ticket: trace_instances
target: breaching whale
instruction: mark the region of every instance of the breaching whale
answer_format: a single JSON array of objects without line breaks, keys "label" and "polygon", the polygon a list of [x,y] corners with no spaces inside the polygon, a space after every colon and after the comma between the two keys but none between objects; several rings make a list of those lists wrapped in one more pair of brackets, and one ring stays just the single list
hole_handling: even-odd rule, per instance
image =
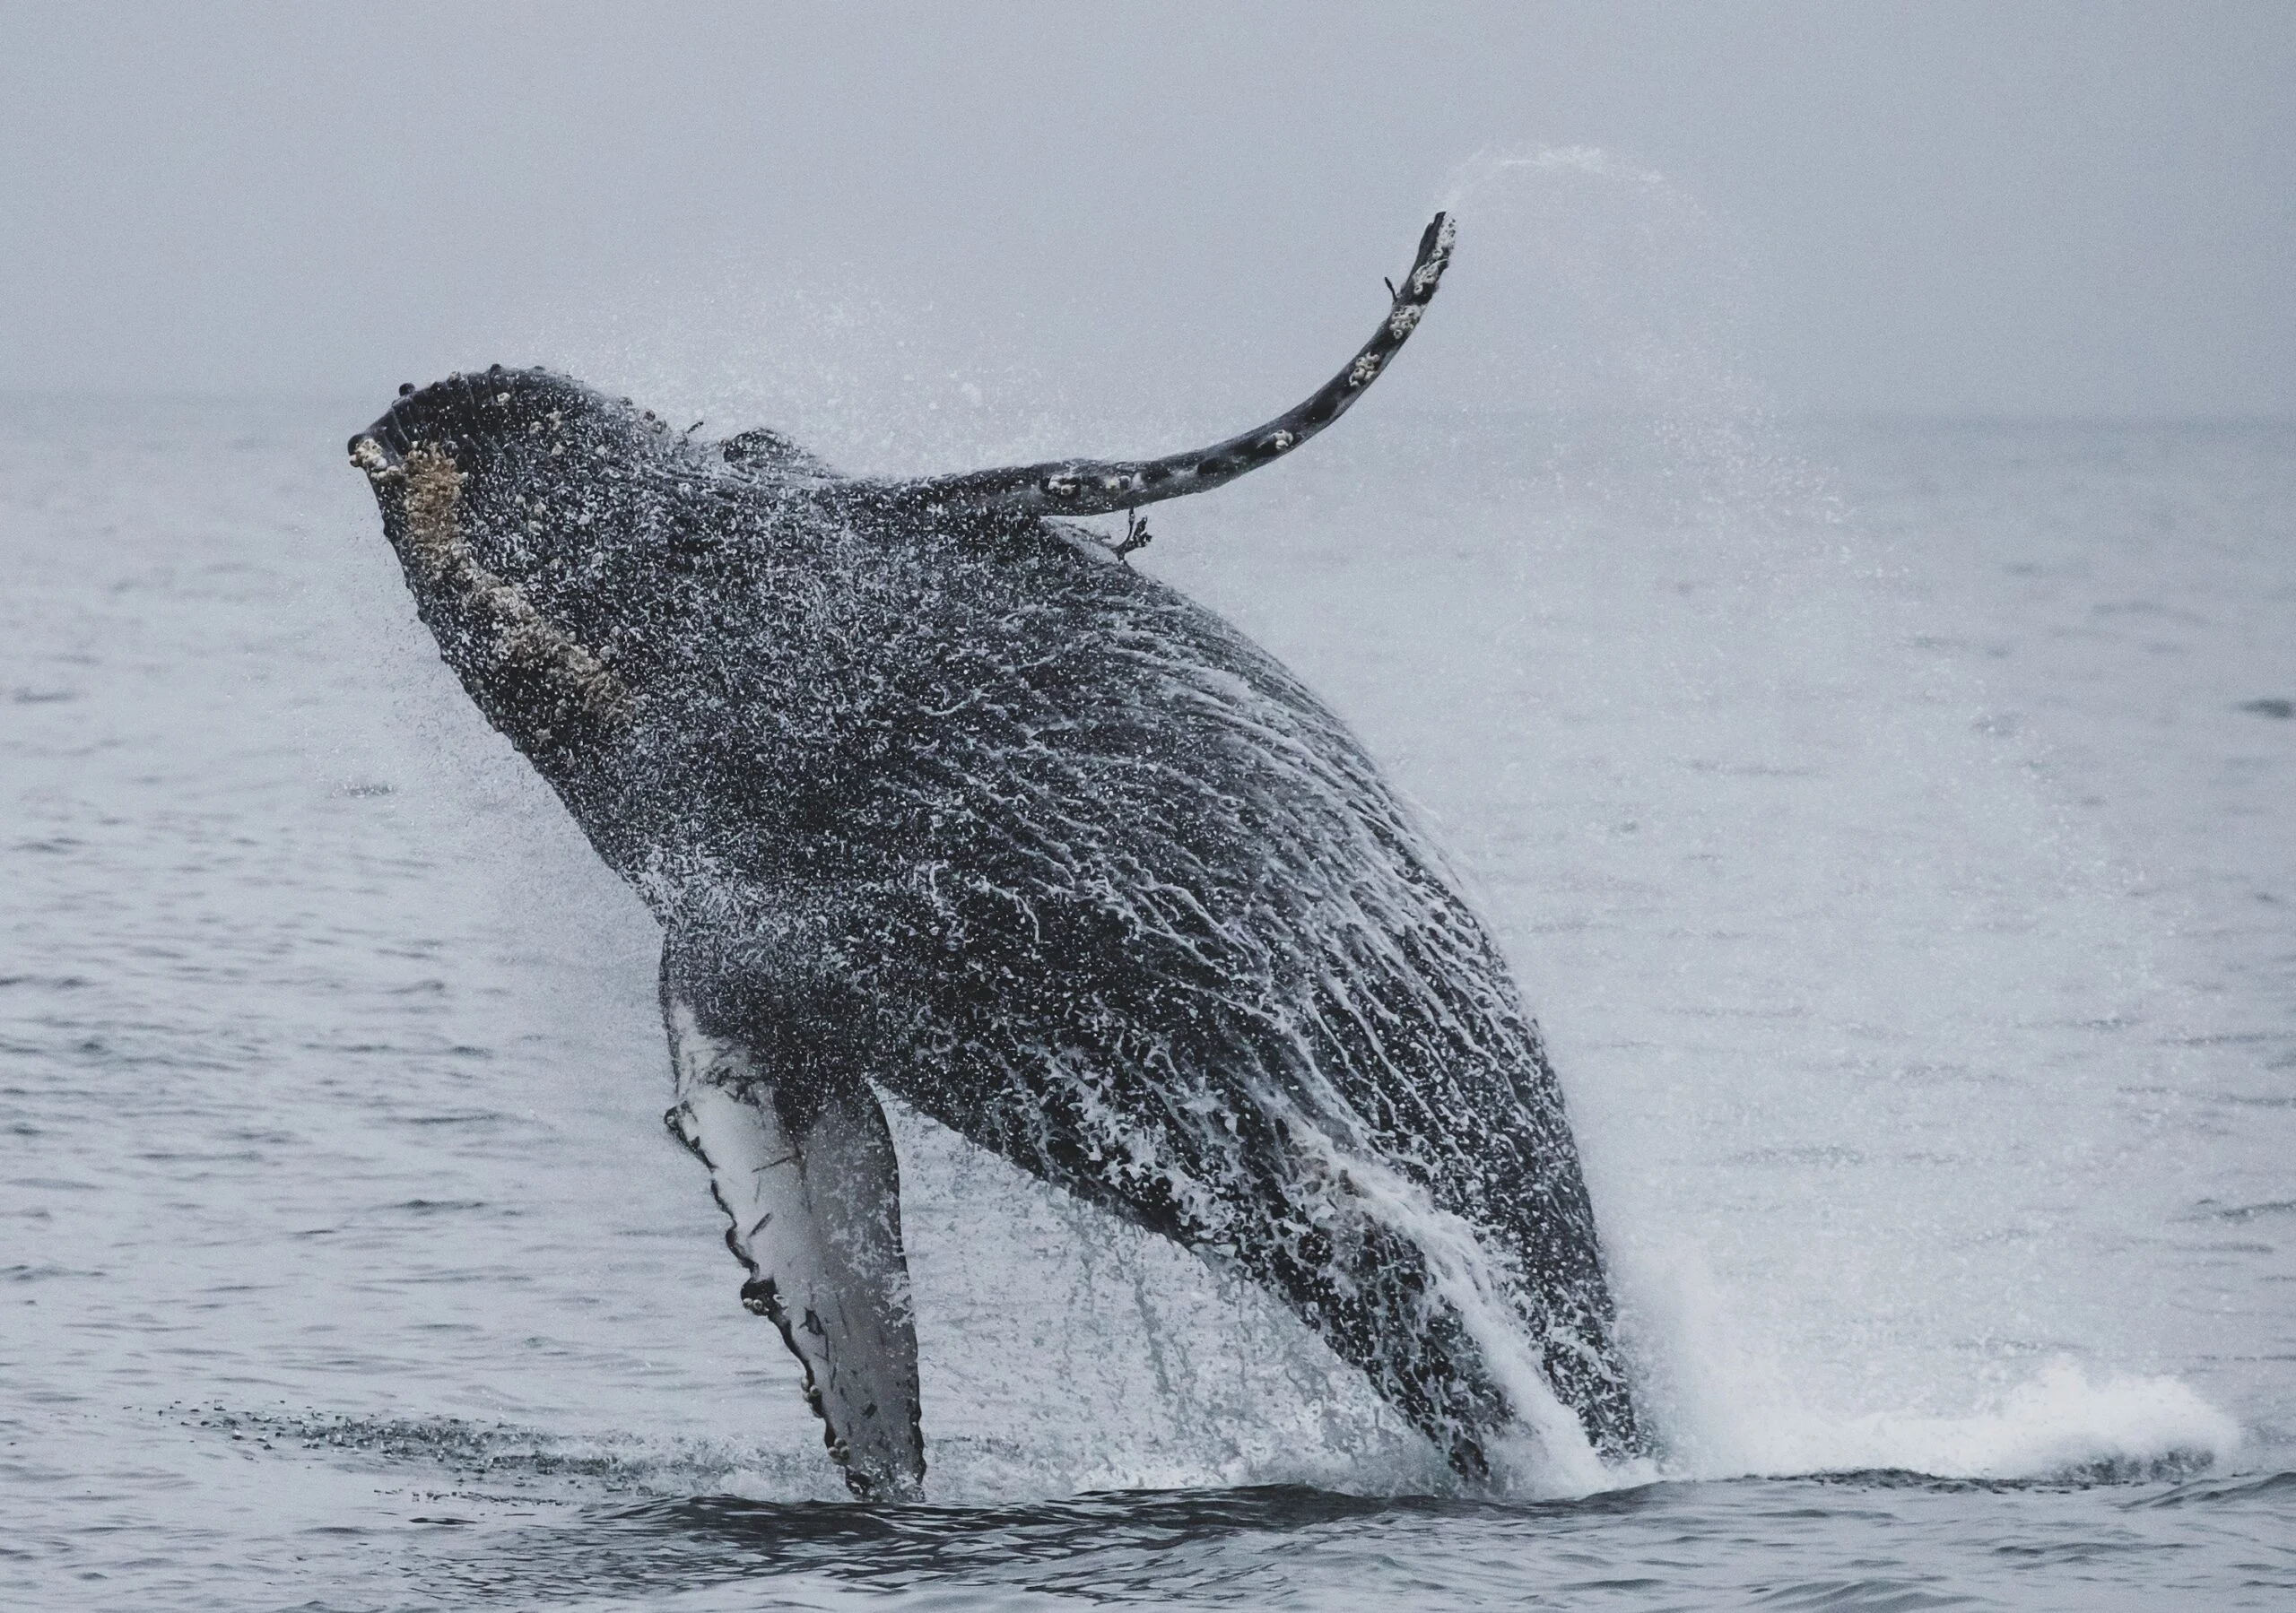
[{"label": "breaching whale", "polygon": [[[553,786],[603,859],[641,893],[666,932],[659,983],[676,1087],[669,1127],[707,1166],[750,1308],[778,1323],[850,1488],[866,1497],[918,1495],[926,1464],[896,1163],[879,1088],[1057,1187],[1241,1271],[1277,1294],[1472,1479],[1488,1475],[1492,1443],[1559,1401],[1605,1457],[1642,1449],[1593,1217],[1555,1075],[1500,952],[1354,735],[1289,672],[1222,620],[1125,562],[1144,536],[1139,506],[1211,488],[1289,452],[1348,409],[1419,323],[1450,257],[1452,230],[1439,213],[1372,338],[1321,390],[1281,418],[1203,451],[1143,462],[1072,461],[908,481],[847,478],[767,429],[707,442],[557,374],[497,368],[412,389],[352,443],[421,616],[477,706]],[[1120,542],[1065,518],[1132,511]]]}]

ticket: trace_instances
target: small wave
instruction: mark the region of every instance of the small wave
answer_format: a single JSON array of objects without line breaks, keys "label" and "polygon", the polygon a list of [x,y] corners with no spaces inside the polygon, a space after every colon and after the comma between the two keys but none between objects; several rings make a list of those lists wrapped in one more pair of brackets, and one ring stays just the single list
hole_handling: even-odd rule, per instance
[{"label": "small wave", "polygon": [[2192,1218],[2243,1223],[2259,1218],[2296,1216],[2296,1201],[2274,1201],[2241,1205],[2205,1204]]},{"label": "small wave", "polygon": [[2296,1471],[2284,1470],[2260,1475],[2255,1474],[2201,1479],[2180,1484],[2161,1494],[2144,1497],[2127,1504],[2131,1509],[2165,1508],[2296,1499]]},{"label": "small wave", "polygon": [[219,1407],[171,1409],[187,1424],[273,1451],[285,1448],[348,1458],[363,1465],[430,1470],[455,1487],[448,1494],[469,1495],[473,1485],[591,1502],[602,1492],[686,1497],[716,1492],[737,1496],[770,1496],[786,1502],[828,1495],[822,1464],[806,1453],[737,1449],[708,1442],[649,1438],[623,1435],[563,1435],[528,1427],[450,1417],[387,1418],[305,1411],[240,1410]]},{"label": "small wave", "polygon": [[1123,1541],[1146,1546],[1222,1533],[1284,1532],[1394,1513],[1440,1513],[1460,1503],[1367,1497],[1302,1486],[1266,1486],[1227,1489],[1115,1492],[989,1508],[754,1501],[722,1495],[658,1500],[596,1515],[597,1522],[644,1533],[712,1534],[727,1539],[752,1539],[786,1557],[842,1556],[860,1543],[887,1565],[907,1556],[923,1566],[944,1556],[979,1556],[989,1540],[1007,1537],[1013,1557],[1057,1558]]},{"label": "small wave", "polygon": [[[793,1583],[833,1600],[839,1591],[883,1607],[885,1599],[923,1594],[933,1607],[1000,1608],[1031,1604],[1031,1594],[1095,1602],[1187,1602],[1192,1592],[1224,1589],[1220,1601],[1235,1602],[1239,1565],[1220,1557],[1222,1544],[1243,1538],[1254,1564],[1263,1567],[1335,1529],[1379,1529],[1386,1519],[1508,1518],[1500,1507],[1457,1502],[1374,1500],[1305,1487],[1274,1486],[1228,1489],[1118,1492],[992,1507],[756,1501],[725,1495],[588,1506],[527,1528],[496,1531],[443,1545],[433,1568],[415,1574],[464,1598],[472,1591],[516,1598],[519,1605],[556,1602],[581,1605],[601,1597],[705,1596],[712,1587],[739,1587],[737,1607],[754,1607],[759,1585],[770,1582],[773,1605],[813,1605],[787,1600]],[[425,1516],[434,1525],[478,1522],[436,1512]]]}]

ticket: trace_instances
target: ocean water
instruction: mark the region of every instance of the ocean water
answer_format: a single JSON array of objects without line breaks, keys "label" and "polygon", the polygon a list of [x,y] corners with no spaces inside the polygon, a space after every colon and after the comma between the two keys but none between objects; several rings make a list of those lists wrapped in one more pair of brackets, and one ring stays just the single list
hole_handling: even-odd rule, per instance
[{"label": "ocean water", "polygon": [[1143,563],[1240,622],[1333,701],[1417,802],[1513,958],[1566,1083],[1662,1455],[1605,1483],[1462,1494],[1421,1443],[1270,1301],[898,1114],[924,1361],[929,1505],[848,1503],[771,1327],[744,1313],[700,1168],[668,1140],[650,923],[436,663],[341,444],[379,404],[12,399],[0,415],[0,1600],[36,1608],[1022,1607],[1092,1601],[1302,1607],[2268,1608],[2296,1600],[2296,432],[2283,426],[1752,422],[1743,412],[1567,417],[1365,410],[1284,465],[1161,513]]}]

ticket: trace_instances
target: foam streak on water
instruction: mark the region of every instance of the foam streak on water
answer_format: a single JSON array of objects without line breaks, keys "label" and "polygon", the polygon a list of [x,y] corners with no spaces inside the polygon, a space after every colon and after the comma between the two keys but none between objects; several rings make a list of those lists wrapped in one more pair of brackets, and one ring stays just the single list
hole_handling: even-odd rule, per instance
[{"label": "foam streak on water", "polygon": [[2296,490],[2296,439],[2266,429],[1862,427],[1812,436],[1808,472],[1652,437],[1637,422],[1351,419],[1349,447],[1170,510],[1149,558],[1300,670],[1423,804],[1517,964],[1564,1076],[1665,1453],[1575,1501],[1461,1496],[1423,1444],[1265,1296],[1045,1192],[912,1114],[894,1114],[910,1202],[935,1507],[881,1512],[846,1505],[778,1340],[744,1311],[700,1174],[666,1139],[650,925],[434,663],[337,446],[360,407],[13,403],[0,427],[0,1579],[38,1606],[1008,1606],[1080,1597],[1183,1603],[2139,1607],[2274,1605],[2296,1590],[2296,866],[2290,855],[2296,570],[2281,526]]}]

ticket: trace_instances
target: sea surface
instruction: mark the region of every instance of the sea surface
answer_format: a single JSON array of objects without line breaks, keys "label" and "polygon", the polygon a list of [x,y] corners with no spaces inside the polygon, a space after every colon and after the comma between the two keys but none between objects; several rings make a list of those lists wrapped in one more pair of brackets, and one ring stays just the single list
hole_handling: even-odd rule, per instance
[{"label": "sea surface", "polygon": [[1826,421],[1361,412],[1281,467],[1159,512],[1143,564],[1240,623],[1335,705],[1415,801],[1511,955],[1565,1081],[1662,1454],[1593,1491],[1527,1476],[1508,1494],[1463,1494],[1418,1439],[1273,1303],[1197,1261],[1053,1196],[906,1112],[897,1114],[923,1349],[929,1505],[848,1502],[773,1329],[744,1312],[700,1169],[668,1139],[650,922],[436,662],[342,445],[382,403],[12,398],[0,400],[0,1603],[29,1609],[1043,1607],[2057,1609],[2296,1607],[2296,430],[2283,425]]}]

